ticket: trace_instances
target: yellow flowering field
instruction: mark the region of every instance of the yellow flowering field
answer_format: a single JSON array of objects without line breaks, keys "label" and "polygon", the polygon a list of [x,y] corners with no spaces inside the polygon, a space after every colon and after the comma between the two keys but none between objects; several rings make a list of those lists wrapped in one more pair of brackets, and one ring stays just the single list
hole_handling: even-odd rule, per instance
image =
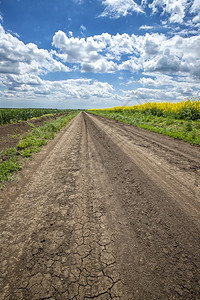
[{"label": "yellow flowering field", "polygon": [[153,115],[161,116],[168,117],[166,116],[171,116],[175,118],[178,118],[188,120],[196,120],[200,119],[200,100],[185,100],[187,101],[176,102],[178,103],[166,102],[153,102],[145,103],[140,105],[126,106],[120,106],[111,108],[101,109],[100,109],[94,111],[126,112],[138,112],[149,113]]},{"label": "yellow flowering field", "polygon": [[89,112],[96,114],[135,126],[139,127],[176,138],[184,140],[192,144],[200,145],[200,100],[185,100],[187,101],[176,102],[178,103],[166,102],[155,102],[147,103],[139,105],[127,106],[122,106],[110,108],[102,109],[89,110]]}]

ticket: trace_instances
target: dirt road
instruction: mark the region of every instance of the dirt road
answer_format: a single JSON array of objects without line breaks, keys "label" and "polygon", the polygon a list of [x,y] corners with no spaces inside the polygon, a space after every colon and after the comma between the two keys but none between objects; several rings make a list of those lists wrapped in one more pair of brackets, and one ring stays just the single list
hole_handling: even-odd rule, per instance
[{"label": "dirt road", "polygon": [[84,113],[80,113],[42,152],[37,154],[34,160],[28,163],[20,173],[18,182],[14,182],[1,192],[1,206],[0,225],[1,229],[0,242],[1,253],[0,258],[0,299],[78,299],[121,299],[125,300],[142,299],[200,299],[200,149],[189,144],[110,120]]}]

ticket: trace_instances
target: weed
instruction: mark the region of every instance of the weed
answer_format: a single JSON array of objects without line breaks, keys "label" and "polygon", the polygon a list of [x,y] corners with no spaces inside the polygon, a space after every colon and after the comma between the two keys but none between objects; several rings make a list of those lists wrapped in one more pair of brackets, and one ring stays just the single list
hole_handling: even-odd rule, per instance
[{"label": "weed", "polygon": [[18,170],[21,169],[21,165],[20,164],[16,159],[15,157],[13,158],[11,158],[7,161],[3,161],[0,165],[0,182],[4,182],[10,179],[11,178],[13,173]]},{"label": "weed", "polygon": [[193,130],[193,127],[191,122],[187,122],[184,126],[184,130],[187,132],[189,132]]}]

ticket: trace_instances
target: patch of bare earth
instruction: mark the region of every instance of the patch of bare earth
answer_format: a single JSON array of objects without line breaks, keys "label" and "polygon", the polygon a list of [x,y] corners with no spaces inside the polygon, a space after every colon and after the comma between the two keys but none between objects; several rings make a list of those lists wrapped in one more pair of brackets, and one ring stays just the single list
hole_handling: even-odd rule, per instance
[{"label": "patch of bare earth", "polygon": [[59,115],[51,116],[45,116],[38,118],[26,121],[21,121],[16,123],[3,125],[0,126],[0,150],[7,149],[5,148],[15,147],[18,143],[22,136],[26,134],[30,129],[29,123],[30,123],[36,126],[41,126],[43,125],[45,121],[52,121],[62,114],[57,114]]},{"label": "patch of bare earth", "polygon": [[1,203],[0,224],[1,229],[0,244],[1,249],[0,264],[0,299],[122,299],[126,300],[139,299],[200,299],[200,196],[199,192],[200,172],[200,149],[183,142],[100,117],[81,112],[62,132],[28,163],[19,174],[18,181],[8,185],[1,193]]}]

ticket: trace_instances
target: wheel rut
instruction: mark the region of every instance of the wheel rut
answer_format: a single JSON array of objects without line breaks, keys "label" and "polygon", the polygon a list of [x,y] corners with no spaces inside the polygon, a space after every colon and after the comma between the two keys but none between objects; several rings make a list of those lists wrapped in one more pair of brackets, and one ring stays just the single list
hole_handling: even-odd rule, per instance
[{"label": "wheel rut", "polygon": [[[180,148],[176,148],[177,165],[171,158],[173,149],[168,149],[151,143],[147,138],[147,132],[142,142],[142,134],[131,132],[115,122],[81,112],[60,135],[56,142],[47,146],[43,153],[36,155],[34,169],[28,166],[24,173],[29,175],[23,183],[19,181],[16,193],[12,193],[12,184],[4,190],[0,201],[4,208],[0,223],[1,230],[0,241],[1,248],[0,267],[0,299],[62,299],[99,299],[103,300],[112,299],[132,300],[137,299],[200,299],[200,255],[199,251],[200,237],[198,193],[198,160],[196,154],[184,154]],[[185,193],[180,195],[180,187],[183,183],[183,173],[191,184],[186,184]],[[181,160],[184,165],[196,164],[196,169],[182,168]],[[174,176],[176,180],[170,188],[166,187]],[[162,178],[154,177],[155,173],[164,173]],[[159,143],[165,144],[164,136]],[[161,166],[155,163],[158,158]],[[164,152],[167,157],[162,157]],[[195,148],[195,153],[199,151]]]},{"label": "wheel rut", "polygon": [[102,208],[103,193],[99,191],[93,179],[95,175],[90,160],[91,150],[87,128],[81,114],[76,121],[76,127],[72,125],[51,152],[47,159],[41,164],[40,169],[27,184],[10,207],[5,220],[0,223],[4,229],[2,240],[9,233],[14,240],[7,241],[7,246],[4,251],[3,272],[1,278],[2,292],[0,298],[7,299],[120,299],[123,289],[116,261],[112,249],[112,234],[106,226],[105,218]]}]

